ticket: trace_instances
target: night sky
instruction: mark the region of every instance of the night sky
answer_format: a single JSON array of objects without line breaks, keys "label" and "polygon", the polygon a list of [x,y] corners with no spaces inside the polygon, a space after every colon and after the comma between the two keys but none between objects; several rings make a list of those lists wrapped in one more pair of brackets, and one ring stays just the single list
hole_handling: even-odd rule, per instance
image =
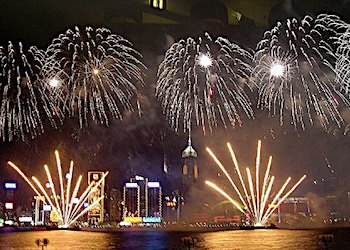
[{"label": "night sky", "polygon": [[[142,102],[143,115],[140,119],[136,114],[125,114],[124,121],[114,120],[110,126],[106,127],[90,122],[88,127],[80,129],[76,118],[68,118],[57,130],[47,127],[44,134],[34,139],[18,140],[11,142],[0,143],[0,183],[12,179],[18,182],[20,188],[26,188],[26,184],[5,164],[9,160],[15,161],[28,175],[36,175],[44,181],[43,164],[47,163],[51,169],[55,169],[54,150],[59,150],[64,168],[68,169],[69,160],[75,160],[75,174],[91,170],[107,170],[111,172],[107,180],[108,186],[120,188],[125,181],[136,174],[159,179],[168,193],[177,188],[182,167],[181,152],[187,145],[187,134],[171,130],[154,95],[157,70],[166,50],[175,42],[182,38],[197,36],[208,30],[213,37],[220,35],[224,36],[247,48],[253,48],[263,34],[276,20],[291,16],[301,17],[306,13],[313,14],[323,12],[337,13],[347,20],[345,14],[349,7],[348,1],[317,1],[324,4],[310,4],[316,1],[286,1],[274,7],[269,15],[270,24],[264,27],[254,25],[250,19],[237,26],[230,26],[214,23],[203,23],[196,21],[174,25],[112,24],[108,17],[98,18],[109,9],[117,8],[115,2],[120,2],[124,7],[124,1],[82,1],[51,1],[2,1],[0,13],[0,41],[3,46],[9,41],[21,41],[27,45],[35,45],[44,49],[55,36],[76,25],[104,26],[129,39],[143,56],[143,62],[148,68],[144,70],[146,87],[142,90],[143,97]],[[312,193],[322,195],[327,191],[350,192],[349,171],[350,153],[350,136],[344,134],[344,129],[333,127],[326,132],[317,126],[297,131],[290,125],[280,126],[277,118],[268,118],[266,112],[256,109],[256,118],[252,120],[243,120],[243,125],[234,129],[220,127],[205,136],[199,128],[194,128],[192,142],[199,155],[198,162],[200,174],[203,179],[214,178],[219,171],[206,152],[204,147],[209,146],[228,167],[232,165],[226,145],[227,141],[231,142],[237,155],[238,160],[242,167],[254,166],[257,140],[262,139],[262,166],[266,166],[269,154],[273,156],[272,173],[281,181],[291,175],[294,184],[303,174],[307,174],[307,179],[295,193],[301,195]],[[164,154],[167,155],[170,173],[167,177],[162,171]],[[346,122],[350,124],[350,112],[343,110]],[[330,191],[326,183],[334,183]]]}]

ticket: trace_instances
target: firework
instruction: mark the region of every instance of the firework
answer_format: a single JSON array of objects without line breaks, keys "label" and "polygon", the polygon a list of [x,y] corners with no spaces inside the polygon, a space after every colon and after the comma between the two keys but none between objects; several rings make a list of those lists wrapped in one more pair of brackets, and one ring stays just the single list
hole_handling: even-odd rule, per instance
[{"label": "firework", "polygon": [[336,61],[335,65],[336,75],[336,81],[340,86],[342,92],[349,98],[350,96],[350,77],[349,73],[350,67],[350,25],[345,23],[340,19],[334,19],[336,20],[331,19],[329,22],[329,25],[336,28],[339,32],[333,37],[335,40],[335,44],[337,45],[336,52]]},{"label": "firework", "polygon": [[21,42],[17,45],[9,41],[7,47],[0,47],[0,89],[1,93],[0,136],[3,141],[11,141],[18,137],[25,141],[26,134],[33,138],[43,133],[45,124],[42,119],[46,116],[55,128],[61,122],[59,110],[53,104],[50,98],[51,94],[45,85],[41,84],[40,77],[41,70],[44,60],[44,52],[35,47],[25,49]]},{"label": "firework", "polygon": [[261,183],[260,167],[261,141],[259,139],[258,144],[255,171],[255,185],[250,169],[246,167],[246,182],[240,169],[234,152],[230,143],[226,143],[235,167],[235,173],[237,174],[241,187],[240,189],[233,179],[220,161],[208,147],[206,149],[210,155],[228,179],[238,196],[240,201],[243,204],[240,204],[214,183],[207,181],[205,183],[217,191],[231,202],[237,209],[251,218],[255,226],[261,226],[266,224],[269,218],[278,207],[300,184],[306,177],[306,175],[300,178],[298,182],[287,191],[285,191],[292,177],[287,178],[283,185],[275,195],[271,195],[275,177],[270,175],[272,160],[272,156],[270,156],[262,182]]},{"label": "firework", "polygon": [[138,99],[140,95],[139,93],[138,86],[143,86],[142,68],[146,68],[140,60],[141,54],[134,49],[132,44],[126,39],[104,28],[99,28],[95,29],[88,27],[80,29],[76,26],[74,30],[68,30],[57,38],[53,40],[51,45],[47,48],[47,61],[44,68],[46,82],[49,83],[54,90],[56,98],[56,103],[67,113],[72,117],[78,115],[80,127],[86,126],[90,117],[94,121],[108,126],[110,117],[122,120],[124,111],[129,111],[140,110]]},{"label": "firework", "polygon": [[[81,209],[83,205],[87,200],[89,196],[93,193],[95,188],[104,180],[108,173],[109,172],[105,172],[101,179],[95,184],[92,182],[78,198],[78,194],[82,178],[80,174],[72,193],[71,192],[71,188],[72,184],[74,163],[71,161],[66,184],[64,184],[61,163],[58,151],[55,151],[59,181],[60,194],[57,193],[48,165],[44,165],[44,167],[48,180],[49,187],[51,191],[51,194],[47,192],[39,180],[33,176],[32,179],[37,187],[33,184],[25,174],[13,162],[9,161],[8,165],[14,169],[29,185],[31,187],[38,197],[44,197],[44,202],[51,206],[52,211],[57,215],[59,219],[58,223],[59,227],[67,228],[71,225],[78,219],[89,211],[89,209],[93,207],[101,201],[104,197],[103,195],[83,210]],[[77,198],[78,202],[74,203]]]},{"label": "firework", "polygon": [[220,37],[214,40],[206,33],[203,39],[200,37],[197,41],[190,37],[175,43],[169,48],[165,55],[164,59],[161,63],[158,70],[158,77],[156,89],[156,95],[162,106],[163,112],[174,130],[178,131],[182,126],[185,133],[191,130],[192,123],[197,126],[201,126],[204,134],[208,128],[211,133],[213,128],[217,127],[220,120],[225,127],[230,126],[234,127],[242,124],[241,113],[245,114],[249,118],[253,118],[253,112],[249,98],[246,93],[246,88],[251,89],[248,83],[251,70],[251,65],[252,55],[244,49],[224,38]]},{"label": "firework", "polygon": [[335,71],[332,65],[335,61],[334,54],[334,50],[327,42],[330,36],[336,33],[329,24],[334,18],[325,15],[321,15],[314,19],[309,16],[304,17],[301,21],[294,19],[289,19],[284,23],[278,22],[276,26],[271,30],[264,33],[263,39],[258,43],[254,57],[255,67],[252,75],[255,79],[259,88],[258,107],[269,111],[270,116],[279,116],[281,125],[289,121],[296,129],[299,128],[305,129],[306,125],[313,125],[318,122],[325,130],[332,123],[336,124],[340,128],[343,124],[343,119],[338,109],[339,104],[342,103],[349,105],[334,83]]}]

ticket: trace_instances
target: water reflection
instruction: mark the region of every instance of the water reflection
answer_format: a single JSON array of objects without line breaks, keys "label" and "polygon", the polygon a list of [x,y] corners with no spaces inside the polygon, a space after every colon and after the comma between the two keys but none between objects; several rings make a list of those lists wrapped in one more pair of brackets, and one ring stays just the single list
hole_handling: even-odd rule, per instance
[{"label": "water reflection", "polygon": [[205,233],[176,232],[154,231],[131,231],[107,233],[97,232],[69,231],[49,231],[0,233],[0,250],[24,250],[41,249],[36,246],[35,240],[46,238],[50,240],[47,250],[60,250],[64,249],[71,250],[76,249],[83,250],[117,249],[158,250],[186,249],[181,247],[181,238],[188,236],[196,237],[198,241],[194,249],[203,250],[255,250],[260,249],[279,250],[308,250],[325,249],[318,238],[319,234],[330,233],[334,235],[334,244],[328,249],[350,249],[349,229],[315,230],[277,230],[239,230]]}]

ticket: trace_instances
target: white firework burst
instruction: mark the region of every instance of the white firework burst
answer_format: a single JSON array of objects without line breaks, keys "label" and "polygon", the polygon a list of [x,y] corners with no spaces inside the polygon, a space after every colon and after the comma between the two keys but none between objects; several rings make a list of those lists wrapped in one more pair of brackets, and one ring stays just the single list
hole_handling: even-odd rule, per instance
[{"label": "white firework burst", "polygon": [[57,127],[58,124],[62,123],[61,114],[58,108],[53,105],[50,91],[40,80],[41,71],[44,60],[44,52],[35,47],[25,48],[22,43],[16,44],[9,41],[7,47],[0,46],[0,89],[1,93],[0,126],[0,136],[3,141],[11,141],[17,138],[25,140],[27,134],[31,139],[43,133],[45,123],[43,120],[43,115],[48,118],[52,126]]},{"label": "white firework burst", "polygon": [[246,89],[251,89],[248,82],[252,68],[251,65],[252,55],[246,50],[224,38],[220,37],[213,40],[207,32],[204,37],[199,37],[198,41],[190,37],[179,41],[173,44],[167,51],[164,59],[161,63],[158,70],[158,77],[156,89],[156,95],[161,104],[164,113],[175,131],[182,127],[185,133],[190,132],[192,125],[201,126],[204,134],[208,128],[211,133],[213,128],[217,127],[220,120],[225,127],[230,126],[234,127],[242,124],[241,115],[242,113],[249,118],[253,118],[253,112],[250,100],[246,93]]},{"label": "white firework burst", "polygon": [[[271,116],[279,115],[281,126],[288,121],[293,125],[295,129],[300,128],[304,129],[308,125],[320,124],[325,130],[329,127],[331,123],[335,124],[339,127],[343,126],[344,121],[338,109],[340,105],[350,106],[347,102],[334,81],[335,75],[333,64],[335,60],[334,55],[334,49],[326,41],[337,32],[328,24],[334,19],[332,16],[320,15],[316,19],[306,16],[300,21],[296,19],[289,19],[284,23],[278,22],[276,26],[271,30],[264,33],[264,37],[257,45],[254,61],[256,65],[252,75],[255,79],[259,88],[258,108],[268,110]],[[279,70],[279,74],[276,74],[276,66]]]},{"label": "white firework burst", "polygon": [[47,62],[44,68],[46,82],[55,90],[56,102],[71,118],[78,114],[80,127],[87,126],[89,118],[97,122],[108,126],[110,118],[123,119],[123,112],[128,111],[140,110],[138,99],[140,95],[138,87],[144,86],[142,69],[146,68],[140,60],[141,54],[133,48],[133,45],[125,38],[116,34],[105,28],[100,28],[94,29],[90,27],[86,27],[80,30],[77,26],[74,30],[68,30],[53,41],[47,50]]}]

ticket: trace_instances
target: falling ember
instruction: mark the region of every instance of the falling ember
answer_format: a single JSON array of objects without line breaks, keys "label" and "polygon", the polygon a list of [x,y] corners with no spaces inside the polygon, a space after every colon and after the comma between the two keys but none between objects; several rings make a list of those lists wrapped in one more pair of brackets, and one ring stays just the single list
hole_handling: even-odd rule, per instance
[{"label": "falling ember", "polygon": [[[274,176],[270,176],[270,172],[272,160],[272,156],[270,156],[265,172],[262,183],[260,181],[261,179],[259,170],[260,166],[261,141],[259,139],[258,143],[255,172],[255,182],[253,179],[250,169],[246,167],[247,180],[245,181],[242,175],[234,152],[230,143],[227,143],[235,169],[240,181],[241,187],[241,191],[237,186],[235,182],[220,161],[211,150],[208,146],[206,149],[210,155],[225,175],[231,184],[239,198],[242,204],[242,206],[215,184],[209,181],[204,182],[214,189],[230,201],[238,210],[251,217],[255,227],[263,226],[267,224],[268,220],[273,213],[280,205],[301,183],[306,177],[306,175],[302,176],[295,185],[291,187],[288,191],[285,191],[292,177],[288,177],[280,189],[273,196],[271,193],[272,188],[275,178]],[[244,207],[244,212],[242,209]]]},{"label": "falling ember", "polygon": [[[13,162],[9,161],[8,165],[14,169],[29,185],[37,195],[44,198],[44,203],[45,203],[51,206],[53,212],[56,213],[59,218],[58,225],[61,228],[69,228],[75,221],[88,212],[91,207],[93,207],[105,197],[102,196],[87,207],[81,211],[83,205],[94,190],[105,178],[108,174],[108,171],[104,173],[102,177],[95,185],[91,183],[78,198],[78,194],[82,178],[81,174],[76,183],[72,193],[71,194],[71,189],[74,165],[73,161],[70,162],[69,175],[68,173],[66,183],[63,182],[62,168],[58,151],[56,149],[55,153],[59,178],[60,193],[56,193],[55,185],[52,179],[51,174],[47,165],[43,165],[48,179],[45,185],[40,184],[42,183],[33,175],[32,179],[36,186],[29,179]],[[51,192],[45,191],[44,185]]]}]

